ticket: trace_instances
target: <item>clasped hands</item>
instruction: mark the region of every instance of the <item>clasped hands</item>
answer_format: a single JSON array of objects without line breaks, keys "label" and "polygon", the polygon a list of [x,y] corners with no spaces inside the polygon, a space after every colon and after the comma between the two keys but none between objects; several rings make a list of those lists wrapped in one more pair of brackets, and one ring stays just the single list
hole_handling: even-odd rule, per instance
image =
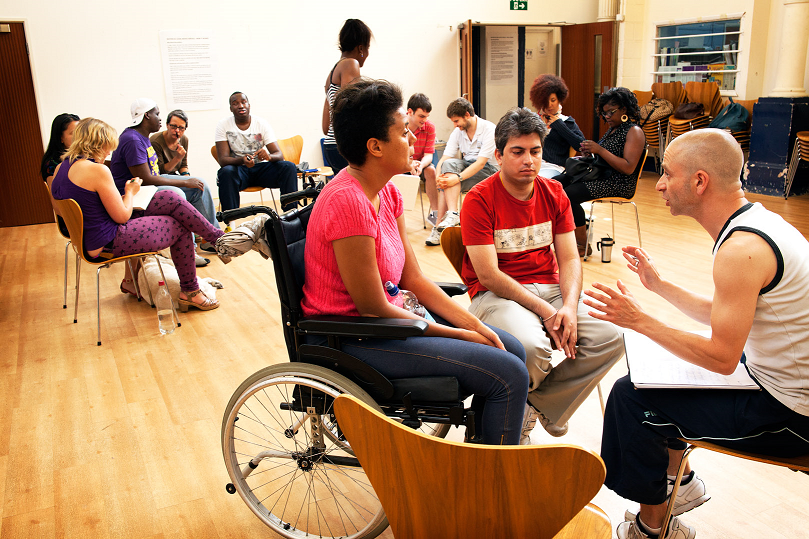
[{"label": "clasped hands", "polygon": [[567,358],[575,358],[576,353],[577,331],[577,313],[575,307],[569,307],[565,305],[558,310],[552,315],[543,319],[543,324],[545,329],[553,344],[554,349],[560,350],[564,352]]},{"label": "clasped hands", "polygon": [[266,149],[267,148],[262,148],[256,152],[252,154],[245,155],[243,158],[244,165],[251,169],[254,166],[257,160],[266,161],[270,161],[270,156]]},{"label": "clasped hands", "polygon": [[446,189],[455,186],[461,182],[461,178],[459,174],[454,172],[447,172],[443,173],[437,177],[436,182],[437,188],[442,189]]}]

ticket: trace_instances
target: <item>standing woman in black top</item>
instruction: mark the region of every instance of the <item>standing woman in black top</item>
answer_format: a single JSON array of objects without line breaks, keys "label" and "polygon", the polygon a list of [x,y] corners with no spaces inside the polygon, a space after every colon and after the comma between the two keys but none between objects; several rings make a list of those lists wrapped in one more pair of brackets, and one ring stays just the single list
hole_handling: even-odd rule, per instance
[{"label": "standing woman in black top", "polygon": [[543,145],[542,166],[538,175],[548,178],[553,178],[564,171],[565,161],[570,155],[571,148],[577,152],[585,137],[573,118],[562,114],[562,105],[567,98],[569,90],[562,78],[551,74],[542,74],[535,79],[529,94],[532,104],[549,129]]},{"label": "standing woman in black top", "polygon": [[326,97],[323,108],[322,123],[322,129],[325,136],[324,145],[324,151],[329,165],[335,174],[349,165],[344,157],[338,152],[334,137],[331,119],[331,109],[336,95],[340,88],[345,86],[360,76],[360,70],[368,56],[371,39],[373,35],[369,27],[359,19],[347,19],[339,33],[339,48],[341,52],[341,57],[330,72],[325,84]]}]

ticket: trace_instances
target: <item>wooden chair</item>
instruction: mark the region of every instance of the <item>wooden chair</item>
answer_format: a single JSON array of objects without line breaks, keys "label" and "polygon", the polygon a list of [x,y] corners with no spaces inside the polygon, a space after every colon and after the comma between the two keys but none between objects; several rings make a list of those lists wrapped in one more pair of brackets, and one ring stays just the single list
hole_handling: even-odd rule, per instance
[{"label": "wooden chair", "polygon": [[[164,283],[166,280],[156,252],[148,252],[118,257],[113,257],[103,260],[91,258],[85,252],[83,238],[84,230],[82,209],[74,199],[57,200],[52,198],[54,206],[65,222],[69,231],[72,245],[77,255],[76,288],[76,295],[74,311],[74,323],[77,323],[78,298],[80,287],[80,272],[78,268],[78,256],[87,264],[97,267],[96,276],[98,337],[97,345],[101,346],[100,329],[100,281],[99,276],[101,269],[106,268],[117,262],[126,262],[133,276],[133,282],[140,302],[137,274],[130,263],[133,258],[141,258],[149,256],[154,256],[160,270]],[[178,327],[181,325],[172,301],[172,312]],[[154,306],[154,301],[149,290],[151,302]]]},{"label": "wooden chair", "polygon": [[695,449],[701,448],[745,459],[789,468],[795,471],[802,471],[809,474],[809,455],[799,457],[789,458],[773,457],[730,449],[708,442],[683,439],[689,445],[684,452],[673,487],[662,526],[663,530],[667,528],[682,477],[690,455]]},{"label": "wooden chair", "polygon": [[635,90],[633,91],[638,101],[638,106],[641,107],[648,103],[654,96],[654,92],[650,90],[651,91],[643,91]]},{"label": "wooden chair", "polygon": [[[634,194],[632,198],[614,197],[609,197],[598,199],[591,201],[589,217],[589,223],[587,239],[587,246],[592,241],[595,222],[593,219],[593,211],[596,203],[607,203],[611,204],[612,222],[612,238],[615,239],[614,210],[614,206],[617,205],[631,204],[634,208],[636,220],[636,225],[638,237],[638,247],[642,247],[641,233],[637,206],[633,200]],[[642,172],[644,163],[648,154],[648,148],[644,150],[633,174],[636,184],[636,188],[635,193],[637,190],[637,183]],[[585,261],[589,258],[589,254],[585,253],[584,259]]]},{"label": "wooden chair", "polygon": [[[43,182],[48,195],[48,199],[51,200],[52,205],[55,217],[57,221],[57,228],[61,236],[67,241],[65,245],[64,264],[64,286],[63,309],[67,309],[66,301],[68,269],[68,250],[71,243],[70,236],[65,234],[58,222],[61,218],[64,223],[64,221],[58,213],[48,184]],[[77,252],[76,257],[76,273],[80,272],[80,260]]]},{"label": "wooden chair", "polygon": [[797,134],[786,178],[784,192],[784,199],[788,198],[800,161],[805,161],[809,163],[809,131],[802,131]]},{"label": "wooden chair", "polygon": [[751,100],[735,100],[734,102],[743,106],[748,111],[750,120],[744,131],[731,132],[731,135],[735,138],[742,148],[743,152],[749,152],[750,140],[754,105],[757,103],[758,99]]},{"label": "wooden chair", "polygon": [[459,538],[530,537],[540,539],[611,538],[610,522],[602,510],[589,502],[599,490],[605,477],[605,465],[597,454],[579,447],[567,445],[532,446],[496,446],[453,442],[425,435],[388,418],[353,396],[342,394],[334,402],[338,424],[361,464],[385,511],[394,536],[398,539],[438,537],[445,539]]},{"label": "wooden chair", "polygon": [[675,81],[676,82],[664,83],[652,83],[652,91],[655,97],[665,99],[672,103],[675,110],[681,104],[687,101],[687,94],[681,82]]},{"label": "wooden chair", "polygon": [[698,103],[703,104],[706,114],[713,118],[723,109],[723,103],[718,85],[715,81],[707,82],[701,82],[691,81],[686,83],[685,87],[685,91],[689,102]]},{"label": "wooden chair", "polygon": [[[466,249],[462,240],[461,227],[448,227],[443,230],[441,234],[440,241],[443,252],[455,270],[458,275],[463,281],[462,272],[463,260],[466,253]],[[600,381],[597,386],[599,400],[603,417],[605,410],[605,404]]]}]

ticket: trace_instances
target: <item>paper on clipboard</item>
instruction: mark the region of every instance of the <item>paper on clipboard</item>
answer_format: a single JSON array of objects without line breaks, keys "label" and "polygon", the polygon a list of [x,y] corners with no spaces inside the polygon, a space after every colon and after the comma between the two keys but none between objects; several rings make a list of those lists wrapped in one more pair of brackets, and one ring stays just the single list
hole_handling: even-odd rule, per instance
[{"label": "paper on clipboard", "polygon": [[734,373],[730,375],[723,375],[715,373],[680,359],[644,335],[627,330],[624,335],[625,352],[631,380],[636,388],[723,389],[737,389],[756,390],[760,388],[749,375],[743,364],[739,363]]}]

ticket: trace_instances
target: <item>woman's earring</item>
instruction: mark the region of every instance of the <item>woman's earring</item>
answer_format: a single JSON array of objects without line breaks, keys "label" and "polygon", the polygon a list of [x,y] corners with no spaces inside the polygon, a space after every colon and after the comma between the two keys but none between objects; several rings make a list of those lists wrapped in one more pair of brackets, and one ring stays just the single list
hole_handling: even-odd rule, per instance
[{"label": "woman's earring", "polygon": [[622,114],[621,121],[624,123],[628,121],[628,117],[625,113],[623,116]]}]

